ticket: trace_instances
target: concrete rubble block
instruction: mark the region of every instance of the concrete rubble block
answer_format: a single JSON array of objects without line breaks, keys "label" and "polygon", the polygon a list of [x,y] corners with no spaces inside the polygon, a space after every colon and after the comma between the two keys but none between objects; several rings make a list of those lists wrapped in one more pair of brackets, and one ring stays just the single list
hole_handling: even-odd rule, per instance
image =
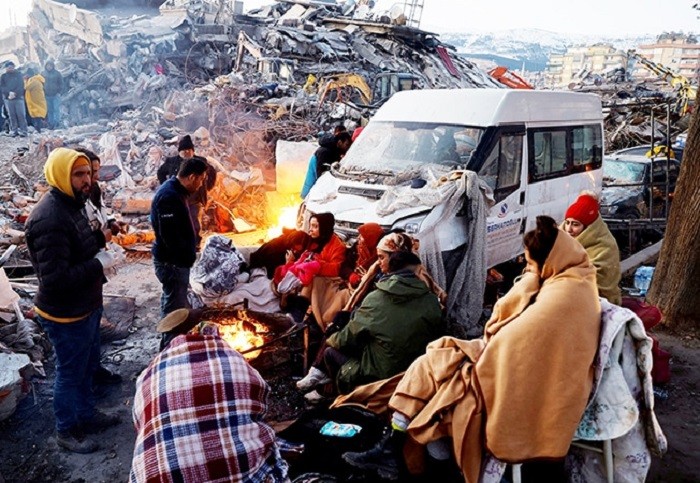
[{"label": "concrete rubble block", "polygon": [[0,421],[5,420],[14,413],[18,403],[30,390],[30,379],[33,374],[33,367],[30,358],[26,354],[0,353]]},{"label": "concrete rubble block", "polygon": [[151,205],[155,195],[155,191],[149,191],[125,188],[117,192],[112,199],[112,209],[123,214],[134,215],[145,215],[150,214]]}]

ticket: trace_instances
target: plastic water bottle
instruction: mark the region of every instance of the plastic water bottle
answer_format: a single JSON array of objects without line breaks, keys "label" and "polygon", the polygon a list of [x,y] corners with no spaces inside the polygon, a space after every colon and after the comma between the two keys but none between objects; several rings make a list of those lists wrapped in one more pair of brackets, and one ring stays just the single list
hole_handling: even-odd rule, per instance
[{"label": "plastic water bottle", "polygon": [[654,267],[648,266],[641,266],[636,270],[634,280],[634,284],[640,295],[645,296],[650,286],[654,271]]}]

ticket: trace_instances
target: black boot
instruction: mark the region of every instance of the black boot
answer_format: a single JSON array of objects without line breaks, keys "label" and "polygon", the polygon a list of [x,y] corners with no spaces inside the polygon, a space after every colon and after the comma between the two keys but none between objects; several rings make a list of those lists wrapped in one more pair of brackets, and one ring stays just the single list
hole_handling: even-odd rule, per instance
[{"label": "black boot", "polygon": [[375,472],[381,479],[397,481],[402,474],[405,474],[405,465],[403,455],[403,448],[406,436],[406,432],[390,429],[385,432],[382,438],[374,447],[367,451],[363,452],[347,452],[342,455],[343,460],[351,466],[360,469]]}]

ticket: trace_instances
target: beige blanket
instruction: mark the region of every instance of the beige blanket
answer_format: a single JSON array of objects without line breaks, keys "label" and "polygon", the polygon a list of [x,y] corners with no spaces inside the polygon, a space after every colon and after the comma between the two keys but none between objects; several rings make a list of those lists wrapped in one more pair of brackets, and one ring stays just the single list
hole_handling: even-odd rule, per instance
[{"label": "beige blanket", "polygon": [[389,407],[410,417],[409,435],[416,441],[423,444],[447,436],[452,436],[454,453],[467,482],[477,482],[481,469],[482,453],[485,448],[502,461],[520,462],[535,458],[560,458],[565,456],[590,394],[592,379],[592,362],[597,349],[600,324],[600,309],[595,282],[595,271],[581,245],[560,229],[555,245],[540,274],[526,273],[495,306],[493,315],[486,326],[483,339],[467,341],[446,337],[429,344],[425,355],[416,360],[401,379],[395,378],[360,387],[333,404],[359,404],[379,412],[385,408],[389,391],[396,387],[388,403]]}]

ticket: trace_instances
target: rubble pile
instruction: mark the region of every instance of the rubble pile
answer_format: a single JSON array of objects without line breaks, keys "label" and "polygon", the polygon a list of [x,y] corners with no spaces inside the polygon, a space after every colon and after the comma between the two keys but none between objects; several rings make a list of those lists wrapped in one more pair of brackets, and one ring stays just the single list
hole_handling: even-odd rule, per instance
[{"label": "rubble pile", "polygon": [[578,92],[595,93],[601,97],[605,114],[605,145],[606,153],[643,144],[651,144],[653,138],[655,144],[674,140],[677,135],[688,129],[691,117],[686,105],[686,99],[679,90],[670,89],[666,82],[662,81],[653,82],[649,81],[633,82],[619,75],[609,78],[587,78],[569,87]]}]

